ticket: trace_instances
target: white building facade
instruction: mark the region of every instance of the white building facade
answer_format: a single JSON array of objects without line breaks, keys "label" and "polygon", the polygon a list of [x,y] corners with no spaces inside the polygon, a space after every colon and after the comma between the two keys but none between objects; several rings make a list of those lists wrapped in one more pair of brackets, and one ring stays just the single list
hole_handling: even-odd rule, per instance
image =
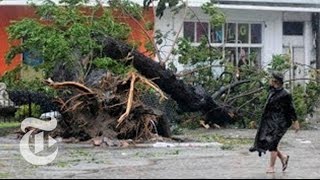
[{"label": "white building facade", "polygon": [[[224,13],[226,18],[226,23],[222,29],[210,27],[209,16],[202,12],[201,7],[207,0],[187,0],[188,5],[196,15],[185,17],[183,9],[176,16],[167,9],[162,18],[156,20],[155,30],[159,30],[163,33],[170,31],[174,32],[178,32],[182,24],[183,28],[179,36],[188,38],[196,44],[198,43],[201,36],[205,35],[209,37],[212,45],[221,48],[224,53],[224,58],[234,62],[235,66],[238,61],[245,51],[247,57],[254,57],[253,63],[258,67],[265,68],[271,61],[273,55],[289,53],[293,62],[308,65],[315,66],[316,58],[316,48],[313,18],[315,14],[320,12],[320,1],[316,0],[216,0],[216,6],[220,8]],[[297,78],[307,76],[307,71],[303,66],[299,66],[295,73]],[[169,53],[170,46],[163,49]],[[174,34],[171,33],[171,39],[174,39]]]}]

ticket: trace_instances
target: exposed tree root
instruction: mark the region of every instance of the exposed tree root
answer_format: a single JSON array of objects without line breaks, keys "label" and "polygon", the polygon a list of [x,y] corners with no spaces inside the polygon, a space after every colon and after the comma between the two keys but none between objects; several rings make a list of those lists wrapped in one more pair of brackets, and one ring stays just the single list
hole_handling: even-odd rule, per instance
[{"label": "exposed tree root", "polygon": [[81,90],[81,91],[89,93],[94,94],[94,93],[91,89],[87,87],[82,84],[75,82],[70,82],[70,81],[58,83],[59,82],[55,82],[50,78],[44,81],[50,86],[54,88],[58,89],[62,87],[67,87],[67,86],[71,87],[75,87],[77,89]]},{"label": "exposed tree root", "polygon": [[[161,113],[154,109],[143,104],[139,98],[145,89],[141,89],[141,84],[148,88],[153,88],[158,95],[160,100],[168,99],[158,86],[154,83],[136,72],[129,72],[127,78],[120,78],[109,73],[106,73],[97,80],[98,84],[94,83],[95,87],[87,86],[78,82],[55,82],[50,79],[46,81],[49,86],[63,90],[66,86],[72,93],[66,97],[57,98],[64,118],[59,125],[60,126],[54,135],[61,136],[66,138],[75,137],[81,140],[86,140],[98,137],[105,137],[111,139],[145,139],[152,138],[157,134],[169,137],[170,131],[168,124]],[[142,83],[137,84],[138,81]],[[76,89],[76,91],[71,90]]]},{"label": "exposed tree root", "polygon": [[123,114],[121,116],[118,120],[118,122],[117,129],[121,123],[125,120],[130,113],[132,106],[133,103],[134,89],[136,78],[136,77],[135,73],[130,73],[131,77],[131,81],[129,94],[126,110],[127,111]]}]

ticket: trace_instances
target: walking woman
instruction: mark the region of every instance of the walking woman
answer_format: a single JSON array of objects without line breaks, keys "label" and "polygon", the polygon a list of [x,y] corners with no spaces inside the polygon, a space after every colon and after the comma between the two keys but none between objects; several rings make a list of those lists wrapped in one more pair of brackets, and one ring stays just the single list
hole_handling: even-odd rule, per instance
[{"label": "walking woman", "polygon": [[271,154],[270,163],[266,173],[275,173],[275,164],[277,157],[281,160],[282,166],[282,171],[285,171],[288,165],[289,156],[279,151],[278,146],[281,139],[286,132],[290,127],[293,123],[293,127],[297,132],[299,129],[299,121],[298,123],[294,106],[292,101],[292,97],[283,87],[283,75],[278,72],[273,72],[269,83],[270,89],[267,100],[257,133],[255,139],[254,146],[249,149],[250,152],[258,151],[259,156],[269,150]]}]

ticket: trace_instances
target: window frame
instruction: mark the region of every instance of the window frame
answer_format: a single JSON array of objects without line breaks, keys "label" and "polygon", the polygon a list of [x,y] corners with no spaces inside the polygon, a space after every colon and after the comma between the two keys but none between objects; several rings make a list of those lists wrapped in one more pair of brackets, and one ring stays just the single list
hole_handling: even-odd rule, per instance
[{"label": "window frame", "polygon": [[[223,51],[223,57],[225,60],[226,56],[226,48],[235,48],[236,50],[236,64],[238,67],[239,55],[239,50],[240,48],[244,48],[248,49],[248,50],[247,54],[250,55],[251,51],[251,49],[260,49],[260,60],[256,66],[261,67],[262,59],[262,53],[264,45],[264,35],[263,27],[265,26],[265,22],[259,21],[226,21],[222,27],[222,41],[221,43],[211,42],[211,27],[212,29],[210,22],[207,20],[185,20],[184,22],[190,22],[194,23],[194,40],[195,41],[191,42],[193,46],[197,46],[200,44],[197,40],[197,22],[202,23],[208,23],[208,32],[207,37],[209,38],[210,44],[211,46],[216,47],[221,47]],[[235,43],[227,43],[225,38],[226,34],[226,25],[230,23],[234,23],[236,25],[235,30],[236,37]],[[239,43],[239,24],[248,24],[249,31],[248,37],[249,35],[248,43]],[[252,43],[252,24],[260,24],[261,26],[261,42],[259,43]],[[184,33],[183,36],[184,38]]]}]

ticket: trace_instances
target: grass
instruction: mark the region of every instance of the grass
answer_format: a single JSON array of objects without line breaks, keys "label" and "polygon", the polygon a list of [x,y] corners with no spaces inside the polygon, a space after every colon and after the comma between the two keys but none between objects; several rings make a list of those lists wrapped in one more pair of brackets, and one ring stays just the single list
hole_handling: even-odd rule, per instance
[{"label": "grass", "polygon": [[77,157],[75,158],[80,157],[89,157],[87,156],[92,155],[87,151],[83,150],[79,149],[80,150],[75,150],[70,152],[70,156],[73,157]]},{"label": "grass", "polygon": [[0,172],[0,179],[5,179],[9,178],[10,174],[8,173],[4,173]]},{"label": "grass", "polygon": [[69,165],[70,162],[62,161],[59,162],[55,165],[60,168],[63,168],[70,167],[70,163]]},{"label": "grass", "polygon": [[15,130],[19,129],[20,125],[20,123],[18,122],[0,122],[0,137],[5,136],[9,134],[14,132]]},{"label": "grass", "polygon": [[3,128],[17,128],[22,124],[19,122],[0,122],[0,129]]},{"label": "grass", "polygon": [[134,157],[144,158],[147,157],[151,157],[155,158],[165,156],[165,155],[172,156],[178,156],[180,154],[180,150],[170,150],[172,151],[160,152],[138,152],[134,154]]},{"label": "grass", "polygon": [[227,137],[220,135],[214,134],[212,135],[204,135],[200,136],[199,140],[202,142],[217,142],[222,144],[221,149],[224,150],[231,150],[235,148],[236,146],[245,145],[253,143],[253,139],[249,138],[239,138]]},{"label": "grass", "polygon": [[107,160],[96,157],[98,155],[87,150],[77,149],[78,150],[73,150],[68,153],[68,159],[64,159],[55,163],[52,164],[52,166],[55,166],[59,168],[69,168],[78,164],[81,162],[87,163],[90,164],[94,163],[97,164],[105,164]]}]

